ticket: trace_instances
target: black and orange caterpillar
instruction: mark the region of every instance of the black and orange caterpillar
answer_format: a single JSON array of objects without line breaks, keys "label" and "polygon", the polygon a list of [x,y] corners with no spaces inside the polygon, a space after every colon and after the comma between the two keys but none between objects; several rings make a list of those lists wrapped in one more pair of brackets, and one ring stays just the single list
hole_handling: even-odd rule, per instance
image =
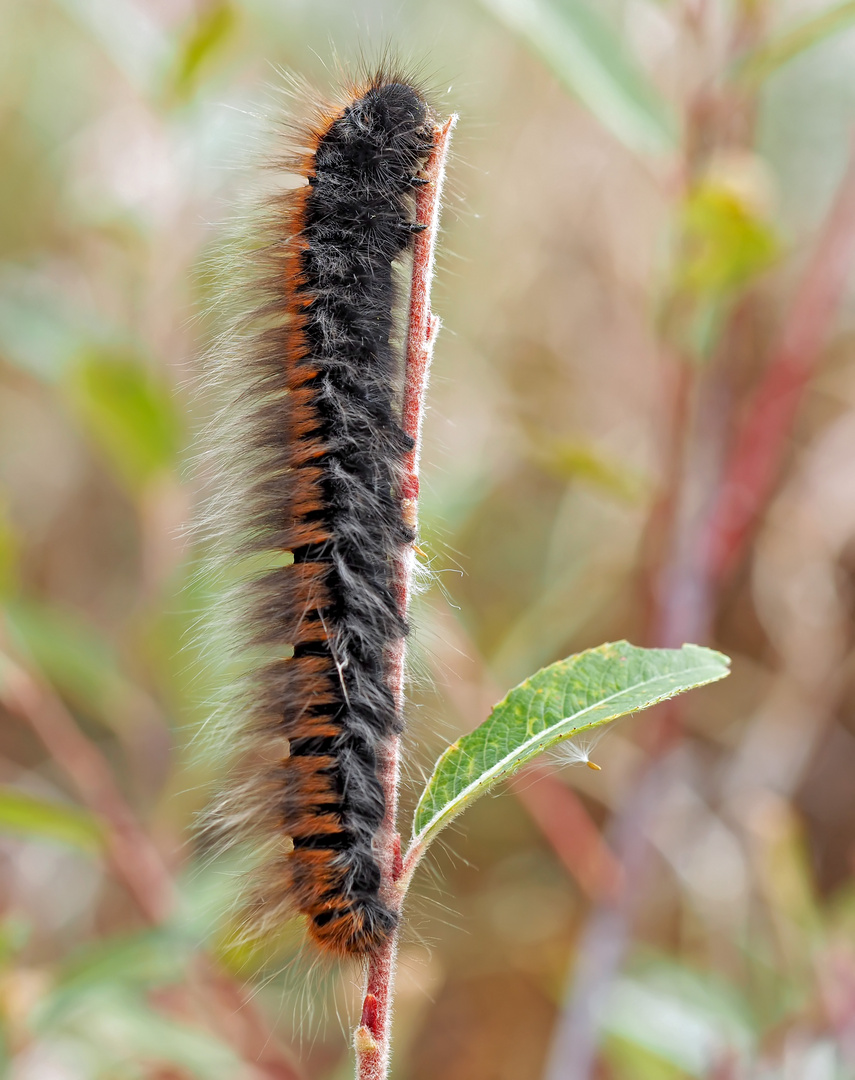
[{"label": "black and orange caterpillar", "polygon": [[381,948],[396,925],[396,915],[381,897],[381,870],[372,847],[386,810],[378,769],[378,747],[402,728],[388,680],[389,652],[408,630],[396,603],[394,576],[401,549],[415,539],[402,514],[402,462],[414,443],[401,427],[402,350],[396,316],[401,306],[394,264],[411,246],[414,233],[414,193],[436,137],[434,117],[423,93],[403,77],[383,70],[350,91],[338,106],[316,108],[312,121],[294,133],[283,167],[306,182],[274,196],[269,205],[269,239],[261,254],[261,299],[251,328],[240,397],[245,422],[225,450],[244,490],[235,552],[292,553],[293,560],[244,583],[245,642],[275,654],[246,673],[233,714],[244,751],[222,803],[220,819],[227,836],[267,848],[253,886],[250,912],[260,924],[273,924],[290,908],[306,915],[311,938],[327,953],[362,956]]}]

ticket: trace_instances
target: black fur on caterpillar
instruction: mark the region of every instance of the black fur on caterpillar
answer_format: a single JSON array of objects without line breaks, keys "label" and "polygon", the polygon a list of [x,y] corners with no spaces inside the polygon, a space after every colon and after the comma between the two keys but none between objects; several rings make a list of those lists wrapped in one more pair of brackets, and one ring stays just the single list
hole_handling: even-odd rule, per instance
[{"label": "black fur on caterpillar", "polygon": [[405,77],[384,69],[350,89],[338,104],[315,108],[311,121],[293,131],[282,168],[305,179],[303,185],[275,195],[269,202],[267,243],[259,254],[261,300],[251,321],[236,406],[242,422],[228,425],[239,438],[226,447],[232,489],[240,492],[234,555],[259,554],[281,564],[240,586],[244,645],[263,647],[269,658],[246,671],[231,710],[233,728],[221,736],[238,750],[231,780],[214,813],[225,837],[263,852],[250,890],[249,919],[260,929],[271,928],[294,909],[306,916],[311,939],[327,954],[365,956],[383,947],[398,918],[381,897],[381,869],[372,847],[387,808],[377,768],[380,745],[402,729],[388,678],[389,653],[408,630],[393,589],[396,559],[413,538],[402,513],[402,462],[413,444],[400,425],[402,359],[396,315],[401,306],[394,264],[410,248],[414,233],[412,196],[435,140],[434,116],[422,93]]}]

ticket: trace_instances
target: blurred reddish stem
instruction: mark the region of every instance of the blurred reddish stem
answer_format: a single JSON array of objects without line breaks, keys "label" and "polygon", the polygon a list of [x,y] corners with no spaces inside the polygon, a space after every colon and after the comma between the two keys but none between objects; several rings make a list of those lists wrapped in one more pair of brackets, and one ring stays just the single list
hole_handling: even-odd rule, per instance
[{"label": "blurred reddish stem", "polygon": [[278,1043],[251,1000],[251,995],[234,980],[219,973],[213,965],[207,964],[202,972],[204,986],[209,996],[219,1032],[226,1035],[229,1042],[264,1080],[300,1080],[302,1074],[288,1054]]},{"label": "blurred reddish stem", "polygon": [[667,759],[653,762],[611,824],[611,844],[618,855],[621,872],[617,887],[599,897],[578,941],[570,992],[557,1028],[544,1076],[545,1080],[587,1080],[594,1072],[600,1029],[608,1008],[614,982],[630,944],[634,914],[647,857],[646,836],[664,791],[670,786],[671,763]]},{"label": "blurred reddish stem", "polygon": [[[172,878],[157,849],[138,822],[117,786],[109,763],[80,729],[75,719],[55,692],[41,679],[13,660],[5,651],[0,656],[0,700],[7,709],[29,724],[53,759],[71,780],[81,800],[95,815],[104,830],[108,856],[118,878],[122,881],[144,917],[152,925],[161,925],[174,911],[176,899]],[[215,1010],[222,1014],[226,1008],[239,1008],[241,1015],[240,1038],[235,1040],[251,1062],[270,1080],[297,1080],[298,1075],[292,1063],[273,1042],[271,1032],[238,985],[218,974],[212,965],[207,982],[223,1004]],[[222,1028],[231,1027],[222,1015]]]},{"label": "blurred reddish stem", "polygon": [[[781,340],[785,377],[780,376],[781,360],[773,361],[766,383],[772,378],[773,393],[763,386],[736,446],[724,470],[718,466],[716,448],[724,427],[706,421],[696,433],[689,432],[689,391],[698,380],[687,368],[677,387],[666,491],[649,527],[655,549],[648,573],[650,589],[648,619],[658,644],[704,639],[714,603],[713,547],[736,556],[773,483],[802,390],[815,365],[828,324],[842,294],[855,220],[855,199],[850,166]],[[610,826],[610,840],[624,873],[619,890],[596,903],[579,940],[568,1000],[555,1034],[546,1080],[588,1080],[595,1072],[600,1031],[613,986],[631,942],[633,918],[642,889],[649,829],[667,795],[678,759],[670,752],[680,738],[679,706],[662,712],[653,742],[652,757]],[[743,99],[725,84],[714,97],[704,90],[688,104],[684,170],[687,180],[704,167],[717,146],[751,145],[755,99]],[[713,480],[708,511],[690,517],[681,512],[692,472],[700,462]],[[744,51],[762,34],[764,5],[742,9],[735,23],[731,51]],[[693,4],[691,23],[699,41],[706,32],[707,4]],[[706,521],[726,524],[727,544],[712,543]],[[713,379],[711,411],[716,414],[718,390]],[[753,482],[744,501],[743,480],[750,476]],[[699,630],[704,632],[684,634],[691,626]],[[694,461],[689,460],[694,438]]]},{"label": "blurred reddish stem", "polygon": [[81,801],[94,813],[105,830],[108,855],[116,871],[148,922],[157,925],[168,916],[174,905],[173,883],[158,851],[136,820],[116,784],[109,765],[94,745],[80,730],[74,718],[50,687],[4,655],[0,695],[7,708],[29,724],[54,760],[66,773],[76,788]]},{"label": "blurred reddish stem", "polygon": [[695,372],[687,363],[669,355],[666,369],[669,377],[668,392],[663,395],[668,404],[667,419],[663,424],[665,431],[664,445],[662,450],[666,473],[661,484],[660,492],[651,510],[644,535],[641,562],[643,621],[648,630],[644,644],[660,644],[653,639],[655,627],[660,617],[662,562],[675,527],[689,426],[690,404]]},{"label": "blurred reddish stem", "polygon": [[622,882],[622,867],[604,841],[597,826],[576,794],[554,775],[552,770],[542,765],[531,765],[515,776],[510,785],[518,798],[550,844],[563,865],[591,900],[604,900],[617,894]]},{"label": "blurred reddish stem", "polygon": [[[405,382],[402,415],[403,430],[413,439],[413,448],[405,459],[402,486],[404,522],[415,531],[417,523],[421,437],[426,392],[434,344],[440,323],[430,310],[430,294],[448,149],[457,117],[452,114],[441,128],[435,128],[437,142],[423,171],[428,183],[419,188],[416,200],[416,223],[426,227],[415,238],[405,363]],[[354,1036],[358,1080],[383,1080],[388,1074],[390,1059],[390,1028],[398,943],[396,931],[383,949],[367,961],[366,986],[361,1019]],[[378,847],[386,901],[394,911],[400,911],[404,895],[398,883],[402,873],[401,842],[397,829],[397,808],[400,767],[400,739],[392,738],[387,745],[380,770],[386,802],[386,814]],[[396,599],[401,616],[407,617],[411,597],[414,550],[408,544],[401,553],[396,572]],[[400,716],[404,711],[405,642],[402,638],[390,659],[389,678]],[[410,875],[399,883],[405,885]]]},{"label": "blurred reddish stem", "polygon": [[823,347],[847,285],[855,252],[855,139],[850,160],[830,212],[794,298],[776,350],[750,406],[729,458],[709,525],[708,550],[710,578],[718,582],[736,565],[777,479],[800,402],[821,357]]}]

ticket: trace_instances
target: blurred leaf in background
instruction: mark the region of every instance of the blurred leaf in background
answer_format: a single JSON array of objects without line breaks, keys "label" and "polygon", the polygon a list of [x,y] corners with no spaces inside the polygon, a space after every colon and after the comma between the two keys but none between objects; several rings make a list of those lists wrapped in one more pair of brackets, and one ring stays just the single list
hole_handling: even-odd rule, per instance
[{"label": "blurred leaf in background", "polygon": [[17,570],[19,555],[19,542],[3,505],[0,502],[0,599],[11,593],[15,588],[17,581]]},{"label": "blurred leaf in background", "polygon": [[683,233],[685,252],[677,274],[679,284],[694,293],[720,295],[745,286],[773,264],[779,252],[779,244],[771,225],[760,217],[746,199],[732,187],[721,181],[707,180],[690,193],[683,211]]},{"label": "blurred leaf in background", "polygon": [[783,66],[819,44],[855,24],[855,4],[850,0],[843,0],[775,34],[741,59],[738,64],[738,78],[748,83],[761,84]]},{"label": "blurred leaf in background", "polygon": [[80,358],[70,368],[67,378],[67,393],[69,402],[85,430],[102,452],[123,486],[136,494],[161,475],[174,470],[181,442],[181,426],[175,400],[166,385],[149,371],[134,354],[93,352]]},{"label": "blurred leaf in background", "polygon": [[543,469],[560,479],[568,481],[581,481],[622,501],[636,503],[643,500],[649,489],[649,481],[635,470],[621,462],[612,460],[593,446],[579,441],[555,439],[551,440],[536,435],[533,439],[535,445],[531,456]]},{"label": "blurred leaf in background", "polygon": [[[301,960],[299,922],[262,950],[248,947],[233,906],[239,864],[214,857],[197,823],[213,789],[213,766],[196,749],[216,707],[225,663],[205,624],[213,598],[185,536],[201,486],[186,460],[208,403],[183,391],[233,312],[232,269],[217,260],[268,164],[281,151],[282,70],[329,88],[338,63],[379,56],[386,43],[424,63],[440,109],[461,112],[435,295],[442,322],[425,431],[423,526],[432,563],[414,620],[408,739],[411,777],[486,717],[502,690],[561,657],[610,640],[654,641],[658,598],[671,589],[673,611],[709,619],[702,641],[734,656],[732,678],[690,696],[677,724],[655,714],[611,731],[596,748],[602,772],[562,770],[475,805],[415,883],[396,1009],[396,1067],[404,1078],[543,1080],[565,1019],[590,1040],[592,1060],[556,1075],[623,1080],[845,1079],[853,1074],[855,745],[852,588],[855,541],[855,356],[851,270],[839,303],[795,303],[844,171],[855,115],[855,3],[824,0],[668,0],[380,0],[357,9],[346,0],[5,0],[0,16],[0,647],[50,691],[106,765],[131,820],[162,860],[176,896],[169,913],[150,926],[103,850],[104,825],[67,769],[0,694],[0,1066],[14,1080],[169,1080],[276,1077],[345,1078],[353,972],[318,971]],[[793,308],[807,311],[818,352],[767,503],[735,574],[711,595],[694,574],[706,548],[693,531]],[[586,949],[608,904],[592,885],[597,857],[620,863],[620,831],[638,822],[645,868],[628,901],[634,916],[593,959]],[[660,814],[626,822],[638,779],[655,755],[660,727],[674,735],[655,785]],[[605,985],[614,996],[600,1028],[582,1007]],[[402,791],[409,816],[418,782]]]},{"label": "blurred leaf in background", "polygon": [[127,705],[134,692],[129,683],[122,677],[115,652],[97,630],[72,613],[32,601],[10,599],[4,606],[6,626],[12,642],[57,689],[79,707],[92,712],[116,731],[127,721]]},{"label": "blurred leaf in background", "polygon": [[99,852],[103,845],[103,838],[99,824],[92,816],[74,807],[49,802],[8,787],[0,786],[0,831],[23,837],[32,837],[66,843],[89,854]]},{"label": "blurred leaf in background", "polygon": [[216,2],[201,10],[191,22],[183,41],[179,45],[178,55],[172,80],[171,94],[178,103],[190,99],[203,77],[205,69],[228,45],[237,30],[239,17],[237,8],[229,2]]},{"label": "blurred leaf in background", "polygon": [[487,7],[513,31],[523,37],[563,82],[607,128],[631,149],[657,153],[675,148],[677,135],[677,124],[670,105],[658,92],[626,45],[620,31],[613,27],[601,7],[583,0],[481,0]]}]

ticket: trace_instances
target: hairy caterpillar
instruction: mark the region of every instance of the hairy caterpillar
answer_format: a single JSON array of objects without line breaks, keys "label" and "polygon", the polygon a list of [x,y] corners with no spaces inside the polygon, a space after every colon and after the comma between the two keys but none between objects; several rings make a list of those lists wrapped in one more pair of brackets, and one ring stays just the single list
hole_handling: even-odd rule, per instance
[{"label": "hairy caterpillar", "polygon": [[397,916],[381,899],[381,871],[372,846],[387,808],[378,773],[378,749],[402,727],[387,677],[391,651],[408,630],[395,599],[395,565],[414,535],[403,514],[402,462],[414,443],[400,426],[402,359],[395,318],[400,306],[394,263],[413,243],[413,194],[436,137],[433,115],[422,93],[403,76],[382,70],[348,93],[338,106],[321,107],[295,137],[284,167],[304,178],[303,185],[275,195],[269,207],[270,241],[261,254],[265,277],[239,402],[244,425],[227,451],[244,491],[235,554],[278,556],[279,564],[244,585],[246,643],[266,649],[268,659],[247,671],[236,707],[243,753],[217,815],[227,836],[267,850],[252,888],[251,917],[261,928],[273,926],[290,910],[305,914],[311,939],[328,953],[361,956],[378,951],[395,928]]}]

